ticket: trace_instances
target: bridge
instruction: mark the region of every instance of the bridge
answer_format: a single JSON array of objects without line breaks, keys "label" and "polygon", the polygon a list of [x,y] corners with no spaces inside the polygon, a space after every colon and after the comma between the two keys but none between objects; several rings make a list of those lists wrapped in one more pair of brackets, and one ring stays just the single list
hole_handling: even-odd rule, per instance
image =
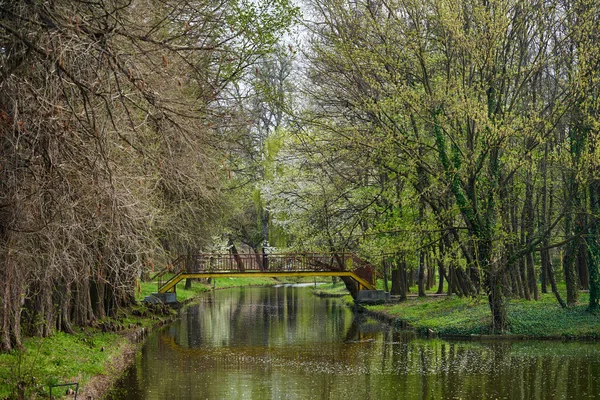
[{"label": "bridge", "polygon": [[202,254],[181,256],[174,261],[170,267],[162,271],[154,277],[158,282],[158,293],[176,292],[176,284],[185,279],[192,278],[256,277],[341,277],[348,287],[348,278],[356,283],[358,291],[365,290],[375,290],[376,275],[374,267],[361,259],[353,253],[286,253],[284,254]]}]

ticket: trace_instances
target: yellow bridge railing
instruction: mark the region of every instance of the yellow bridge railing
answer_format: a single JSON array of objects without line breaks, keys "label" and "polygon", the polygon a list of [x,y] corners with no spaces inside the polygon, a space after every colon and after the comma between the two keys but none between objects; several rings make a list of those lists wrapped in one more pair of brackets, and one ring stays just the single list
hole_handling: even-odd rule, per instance
[{"label": "yellow bridge railing", "polygon": [[158,276],[158,292],[163,293],[176,290],[176,286],[181,280],[189,278],[248,277],[258,277],[329,276],[350,277],[358,283],[359,289],[375,289],[375,269],[353,253],[284,253],[280,254],[204,254],[181,256],[174,261],[170,272],[173,276],[169,280],[164,280],[165,273]]}]

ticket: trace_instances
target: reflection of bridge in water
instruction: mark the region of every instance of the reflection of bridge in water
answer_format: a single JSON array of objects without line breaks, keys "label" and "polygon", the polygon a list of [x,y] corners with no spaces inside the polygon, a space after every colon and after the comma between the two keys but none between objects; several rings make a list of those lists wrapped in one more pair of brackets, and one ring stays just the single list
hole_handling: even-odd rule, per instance
[{"label": "reflection of bridge in water", "polygon": [[[375,268],[352,253],[287,253],[281,254],[256,255],[252,254],[202,254],[183,256],[176,259],[171,268],[158,275],[158,293],[176,292],[176,284],[185,279],[192,278],[255,277],[335,277],[349,278],[356,282],[359,291],[364,289],[375,290]],[[169,272],[173,274],[168,280],[162,278]]]}]

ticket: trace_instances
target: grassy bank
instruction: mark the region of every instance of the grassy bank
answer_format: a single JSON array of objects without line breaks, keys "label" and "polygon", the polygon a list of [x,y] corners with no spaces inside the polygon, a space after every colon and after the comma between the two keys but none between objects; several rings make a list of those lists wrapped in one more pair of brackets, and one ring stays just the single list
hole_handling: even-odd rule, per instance
[{"label": "grassy bank", "polygon": [[[377,305],[365,307],[368,311],[378,313],[391,319],[398,319],[407,323],[421,333],[432,331],[441,336],[489,334],[490,310],[485,298],[459,298],[455,296],[435,298],[410,298],[403,303]],[[580,299],[580,305],[566,309],[561,308],[552,294],[542,294],[539,301],[513,300],[508,301],[508,316],[510,323],[509,331],[504,333],[510,335],[537,338],[598,338],[600,334],[600,316],[591,314],[586,311],[587,293],[582,293]]]},{"label": "grassy bank", "polygon": [[122,351],[126,343],[119,334],[90,331],[81,331],[75,335],[60,333],[48,338],[31,338],[24,340],[24,351],[0,355],[0,398],[34,398],[39,397],[46,398],[49,394],[49,385],[70,382],[86,382],[93,376],[105,373],[105,365],[109,364],[111,359]]},{"label": "grassy bank", "polygon": [[[24,398],[26,399],[49,398],[49,385],[77,382],[82,386],[87,384],[94,378],[110,381],[115,371],[122,370],[127,361],[123,356],[133,352],[134,343],[149,327],[166,323],[174,318],[175,311],[162,307],[152,310],[140,305],[119,312],[115,318],[108,318],[94,322],[92,326],[77,328],[74,334],[59,332],[52,336],[45,338],[24,338],[22,350],[0,355],[0,399]],[[65,394],[66,388],[56,388],[52,394]]]},{"label": "grassy bank", "polygon": [[[421,333],[433,332],[441,336],[465,335],[464,336],[489,334],[490,311],[486,298],[482,296],[478,298],[460,298],[456,296],[448,297],[428,297],[424,298],[410,297],[407,301],[398,303],[364,306],[365,311],[379,315],[388,320],[396,320],[404,322]],[[600,339],[600,316],[586,312],[589,293],[581,292],[579,305],[565,309],[559,306],[553,294],[541,294],[539,301],[528,301],[520,299],[508,300],[508,316],[510,323],[509,331],[504,333],[518,337],[580,339]],[[321,285],[316,294],[321,295],[344,296],[345,288],[343,284]]]},{"label": "grassy bank", "polygon": [[334,284],[329,283],[320,285],[312,291],[314,294],[320,297],[342,297],[346,296],[350,297],[349,293],[345,286],[343,282],[339,282]]}]

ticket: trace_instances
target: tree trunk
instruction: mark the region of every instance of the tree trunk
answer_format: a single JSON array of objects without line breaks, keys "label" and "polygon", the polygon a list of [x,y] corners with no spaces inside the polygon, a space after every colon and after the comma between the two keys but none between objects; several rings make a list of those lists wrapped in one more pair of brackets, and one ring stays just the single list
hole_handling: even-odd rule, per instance
[{"label": "tree trunk", "polygon": [[75,301],[75,312],[73,318],[76,325],[82,326],[86,324],[90,321],[92,317],[92,313],[90,295],[90,286],[89,281],[87,278],[89,275],[89,271],[86,271],[85,276],[80,282],[76,283],[77,288],[76,292]]},{"label": "tree trunk", "polygon": [[239,271],[244,272],[245,270],[242,259],[241,258],[231,236],[229,236],[229,240],[228,245],[233,256],[236,264]]},{"label": "tree trunk", "polygon": [[[580,208],[581,203],[580,199],[579,186],[575,172],[568,171],[564,177],[565,185],[565,200],[566,204],[564,228],[565,237],[577,236],[566,244],[563,259],[563,270],[567,291],[567,305],[570,306],[577,304],[579,294],[578,290],[577,273],[575,263],[579,247],[581,228],[577,226],[578,216],[581,211]],[[575,163],[578,163],[581,139],[577,133],[577,128],[573,126],[573,130],[570,134],[573,141],[571,151]]]},{"label": "tree trunk", "polygon": [[590,212],[592,220],[588,229],[589,234],[586,236],[589,258],[588,257],[589,280],[589,305],[588,310],[592,312],[597,312],[600,308],[600,222],[598,218],[600,214],[600,178],[595,178],[590,185]]},{"label": "tree trunk", "polygon": [[420,297],[424,297],[426,296],[425,289],[425,257],[424,250],[419,251],[419,258],[418,281],[418,296]]},{"label": "tree trunk", "polygon": [[520,280],[522,285],[524,298],[527,300],[531,300],[530,287],[528,283],[528,279],[527,275],[525,258],[521,257],[518,261],[519,270],[520,274]]},{"label": "tree trunk", "polygon": [[392,269],[391,278],[392,282],[391,289],[391,295],[401,295],[403,291],[401,285],[402,282],[400,274],[400,271],[397,267],[396,269]]},{"label": "tree trunk", "polygon": [[105,293],[105,284],[100,282],[96,280],[90,280],[90,294],[94,316],[98,319],[102,319],[106,316],[105,309],[104,301]]},{"label": "tree trunk", "polygon": [[426,254],[427,276],[427,281],[426,290],[430,290],[435,284],[435,271],[434,266],[432,260],[433,256],[432,252],[428,251]]},{"label": "tree trunk", "polygon": [[[0,254],[0,265],[4,268],[0,268],[0,287],[2,290],[2,298],[0,298],[0,303],[2,306],[2,312],[0,320],[0,350],[5,351],[9,351],[15,348],[22,348],[21,337],[21,316],[23,308],[24,296],[23,292],[25,279],[24,271],[19,269],[10,255],[10,242],[5,242],[7,250],[2,254]],[[5,237],[0,237],[1,241]]]},{"label": "tree trunk", "polygon": [[347,289],[353,299],[357,299],[358,290],[358,286],[355,280],[350,277],[344,276],[343,276],[339,278],[344,282]]},{"label": "tree trunk", "polygon": [[2,314],[0,320],[1,325],[0,330],[0,350],[3,352],[9,352],[12,348],[10,338],[10,331],[9,327],[10,315],[10,293],[9,286],[10,282],[6,280],[6,275],[4,279],[0,280],[0,285],[2,285],[2,296],[0,299],[0,303],[2,307]]},{"label": "tree trunk", "polygon": [[492,263],[490,263],[485,270],[487,271],[486,275],[486,287],[490,309],[492,314],[492,333],[502,333],[508,328],[508,322],[505,299],[502,293],[499,266]]},{"label": "tree trunk", "polygon": [[[525,197],[522,216],[522,246],[528,246],[533,239],[534,229],[533,185],[532,174],[528,169],[526,178]],[[539,297],[533,258],[533,253],[529,252],[525,256],[526,277],[527,275],[526,285],[529,293],[537,301]]]},{"label": "tree trunk", "polygon": [[[589,290],[589,280],[588,255],[589,241],[581,240],[579,245],[578,252],[576,259],[576,263],[578,275],[579,288],[583,290]],[[579,222],[579,226],[586,226],[587,224],[586,218],[582,216],[582,218]],[[592,235],[596,235],[600,232],[596,231],[593,231]]]},{"label": "tree trunk", "polygon": [[505,331],[508,327],[508,322],[505,298],[504,298],[501,285],[502,284],[501,275],[502,271],[499,263],[491,261],[492,249],[492,239],[485,237],[479,240],[478,253],[484,274],[486,292],[492,316],[492,333],[500,333]]},{"label": "tree trunk", "polygon": [[450,265],[449,267],[448,265],[448,270],[446,278],[448,283],[448,286],[447,295],[450,296],[454,293],[458,293],[452,289],[454,289],[454,281],[453,283],[454,275],[454,268]]},{"label": "tree trunk", "polygon": [[514,286],[514,290],[519,298],[525,298],[525,295],[523,285],[521,279],[521,275],[518,266],[518,262],[513,262],[512,265],[507,266],[509,267],[512,278],[512,281]]},{"label": "tree trunk", "polygon": [[385,292],[389,292],[388,280],[389,260],[385,259],[384,259],[382,263],[383,275],[383,280],[384,290]]},{"label": "tree trunk", "polygon": [[[562,298],[557,288],[556,281],[554,275],[553,267],[551,262],[549,250],[547,249],[541,251],[542,261],[542,265],[545,265],[547,269],[547,276],[551,285],[552,291],[561,307],[566,308],[566,304]],[[543,246],[548,247],[548,240],[546,239]]]},{"label": "tree trunk", "polygon": [[548,250],[542,250],[541,252],[540,250],[541,266],[541,290],[543,294],[544,294],[548,293],[547,287],[548,277],[548,273],[549,269],[547,263],[545,261],[549,259],[549,255],[547,256],[543,253]]},{"label": "tree trunk", "polygon": [[262,254],[263,266],[263,270],[268,270],[269,268],[269,262],[268,255],[266,251],[265,247],[262,247]]},{"label": "tree trunk", "polygon": [[578,292],[577,275],[575,269],[575,264],[576,252],[579,246],[578,243],[579,239],[576,238],[569,242],[566,246],[563,258],[563,269],[567,291],[567,305],[570,306],[577,304],[579,292]]},{"label": "tree trunk", "polygon": [[528,272],[529,288],[533,295],[534,300],[539,300],[539,295],[536,278],[535,270],[534,266],[533,253],[529,252],[526,256],[526,261]]},{"label": "tree trunk", "polygon": [[66,333],[73,334],[74,330],[71,323],[70,313],[71,305],[71,298],[72,296],[70,288],[71,288],[71,284],[66,282],[59,290],[59,299],[61,319],[60,330]]},{"label": "tree trunk", "polygon": [[258,249],[259,248],[251,247],[254,253],[255,259],[260,271],[264,271],[263,259],[261,254]]},{"label": "tree trunk", "polygon": [[400,296],[400,300],[402,301],[407,299],[407,279],[406,266],[405,262],[402,258],[397,264],[397,268],[392,271],[392,294]]},{"label": "tree trunk", "polygon": [[436,294],[442,294],[444,291],[444,280],[445,274],[444,261],[444,247],[443,240],[440,240],[439,245],[439,254],[437,259],[438,267],[438,273],[439,277],[438,288],[436,292]]}]

